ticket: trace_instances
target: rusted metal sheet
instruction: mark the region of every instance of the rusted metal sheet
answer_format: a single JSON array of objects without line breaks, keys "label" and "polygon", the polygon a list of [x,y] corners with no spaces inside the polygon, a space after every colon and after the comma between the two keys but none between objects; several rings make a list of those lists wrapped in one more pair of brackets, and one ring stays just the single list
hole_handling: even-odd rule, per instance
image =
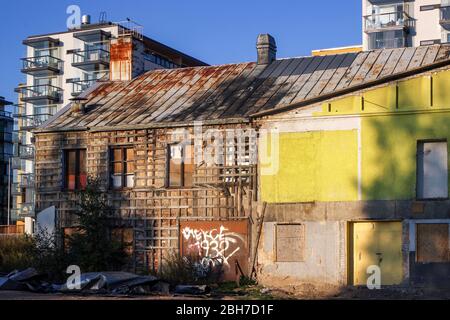
[{"label": "rusted metal sheet", "polygon": [[335,89],[337,90],[345,88],[349,86],[352,81],[354,77],[361,67],[367,58],[369,54],[368,52],[364,52],[360,54],[359,54],[353,62],[351,66],[347,69],[344,75]]},{"label": "rusted metal sheet", "polygon": [[408,69],[413,69],[421,66],[424,59],[428,50],[428,47],[424,46],[417,48],[415,53],[410,62]]},{"label": "rusted metal sheet", "polygon": [[314,87],[328,68],[333,69],[333,68],[329,66],[333,64],[331,63],[337,58],[336,54],[335,56],[325,56],[323,60],[316,70],[311,76],[302,88],[291,102],[292,103],[296,103],[296,102],[304,100],[313,87]]},{"label": "rusted metal sheet", "polygon": [[364,82],[366,78],[368,73],[371,69],[382,51],[371,51],[364,63],[355,75],[350,84],[350,86],[356,85],[361,83]]},{"label": "rusted metal sheet", "polygon": [[249,246],[248,220],[241,220],[239,221],[185,221],[180,223],[180,251],[183,256],[193,257],[198,263],[198,271],[200,275],[222,268],[223,274],[223,280],[235,280],[243,272],[246,276],[248,272]]},{"label": "rusted metal sheet", "polygon": [[[436,45],[428,47],[390,49],[330,56],[321,56],[278,60],[268,65],[257,65],[253,63],[227,64],[227,65],[150,71],[130,81],[111,81],[104,83],[87,95],[87,114],[73,115],[68,107],[58,118],[46,124],[46,128],[95,127],[107,127],[145,125],[154,123],[189,122],[200,120],[226,120],[230,118],[245,118],[254,113],[280,107],[310,99],[388,76],[431,64],[442,59],[450,59],[449,47],[444,45]],[[129,54],[118,49],[111,54],[119,60],[130,58]],[[124,43],[125,51],[129,49],[130,43]]]},{"label": "rusted metal sheet", "polygon": [[260,84],[256,90],[254,90],[250,98],[246,102],[247,105],[250,106],[248,110],[246,109],[242,110],[243,113],[248,112],[253,113],[258,110],[260,106],[259,102],[266,92],[270,90],[275,84],[275,81],[278,79],[279,75],[283,73],[289,65],[291,61],[287,59],[278,61],[277,67],[275,68],[271,74],[267,76],[265,80]]},{"label": "rusted metal sheet", "polygon": [[436,59],[440,46],[429,46],[428,49],[424,59],[422,63],[422,65],[426,65],[436,61]]},{"label": "rusted metal sheet", "polygon": [[[214,69],[212,73],[210,78],[185,102],[178,108],[176,113],[174,112],[169,115],[167,121],[183,121],[183,119],[189,119],[190,116],[193,110],[210,96],[213,89],[219,82],[219,79],[229,70],[224,68]],[[256,67],[254,70],[258,68]]]},{"label": "rusted metal sheet", "polygon": [[449,240],[449,224],[417,224],[417,262],[426,263],[437,263],[448,262],[450,261]]},{"label": "rusted metal sheet", "polygon": [[393,72],[394,73],[399,73],[404,71],[408,69],[408,65],[409,65],[416,51],[416,48],[405,48],[405,50],[399,60]]},{"label": "rusted metal sheet", "polygon": [[339,68],[344,61],[346,57],[346,55],[337,55],[336,57],[330,65],[328,69],[325,71],[320,79],[314,86],[310,91],[306,97],[306,98],[313,97],[320,95],[320,94],[327,85]]},{"label": "rusted metal sheet", "polygon": [[289,59],[286,68],[279,70],[282,72],[274,72],[274,74],[271,78],[275,77],[275,79],[269,87],[265,90],[264,90],[262,94],[256,102],[254,108],[258,110],[264,107],[264,106],[275,93],[283,91],[282,87],[286,81],[290,78],[292,74],[296,69],[302,59]]},{"label": "rusted metal sheet", "polygon": [[354,53],[351,53],[346,55],[341,65],[337,68],[332,77],[325,87],[322,91],[321,94],[326,94],[331,92],[334,91],[337,86],[345,74],[348,69],[352,64],[357,57],[358,55]]},{"label": "rusted metal sheet", "polygon": [[389,49],[387,50],[383,50],[379,56],[366,76],[366,81],[371,81],[376,80],[381,73],[388,60],[392,53],[395,49]]},{"label": "rusted metal sheet", "polygon": [[132,79],[132,66],[133,48],[132,37],[122,38],[115,39],[111,42],[110,51],[110,80],[123,80],[127,81]]},{"label": "rusted metal sheet", "polygon": [[281,100],[279,105],[285,105],[290,104],[295,97],[311,76],[319,66],[322,61],[325,57],[310,57],[310,62],[307,67],[303,71],[301,75],[296,79],[294,83]]}]

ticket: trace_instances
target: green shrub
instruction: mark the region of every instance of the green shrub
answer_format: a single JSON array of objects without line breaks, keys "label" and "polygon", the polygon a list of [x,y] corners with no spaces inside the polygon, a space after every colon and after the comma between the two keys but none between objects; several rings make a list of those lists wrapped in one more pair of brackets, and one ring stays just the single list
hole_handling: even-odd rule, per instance
[{"label": "green shrub", "polygon": [[33,256],[34,246],[34,242],[32,238],[25,235],[21,236],[2,236],[0,239],[0,272],[4,273],[8,273],[14,270],[21,270],[29,267],[33,265],[34,258]]},{"label": "green shrub", "polygon": [[157,276],[173,285],[182,284],[206,284],[217,283],[221,277],[223,272],[222,268],[219,264],[213,268],[203,265],[198,257],[194,256],[182,256],[176,252],[171,252],[163,259],[162,264]]},{"label": "green shrub", "polygon": [[57,243],[54,234],[50,234],[44,230],[40,230],[32,237],[25,236],[0,238],[0,272],[8,273],[14,270],[21,270],[31,267],[36,268],[39,272],[47,274],[50,280],[61,280],[67,277],[66,270],[69,265],[78,265],[82,272],[91,272],[122,270],[126,263],[128,257],[121,242],[112,239],[111,208],[107,205],[106,193],[102,192],[97,181],[90,180],[86,190],[79,192],[79,210],[75,213],[78,218],[77,232],[68,237],[67,248],[61,243]]},{"label": "green shrub", "polygon": [[68,237],[67,253],[71,263],[79,266],[83,272],[113,271],[123,269],[127,262],[127,256],[123,244],[112,237],[112,220],[113,216],[111,207],[107,203],[107,197],[106,192],[101,191],[101,186],[98,180],[90,179],[86,189],[79,193],[79,209],[74,213],[78,219],[77,232]]},{"label": "green shrub", "polygon": [[0,272],[5,273],[9,273],[15,270],[23,270],[32,267],[40,272],[48,275],[50,280],[59,280],[64,277],[65,269],[67,265],[65,257],[55,245],[52,237],[45,233],[41,233],[33,237],[27,235],[17,236],[9,236],[0,238]]}]

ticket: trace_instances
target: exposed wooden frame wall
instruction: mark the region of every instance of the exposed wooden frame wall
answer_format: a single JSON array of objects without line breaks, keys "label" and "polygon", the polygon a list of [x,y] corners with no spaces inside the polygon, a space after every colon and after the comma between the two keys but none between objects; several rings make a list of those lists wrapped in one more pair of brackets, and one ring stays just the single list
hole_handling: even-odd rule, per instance
[{"label": "exposed wooden frame wall", "polygon": [[[41,133],[36,135],[36,191],[37,212],[53,205],[57,208],[58,228],[70,227],[76,222],[72,213],[77,207],[72,203],[77,200],[75,193],[63,191],[63,154],[65,149],[80,148],[87,148],[87,167],[88,175],[100,179],[108,193],[108,199],[113,208],[119,225],[134,228],[134,267],[137,271],[141,269],[154,270],[160,267],[161,260],[170,250],[179,249],[179,220],[232,220],[245,219],[251,216],[257,199],[256,188],[257,184],[256,165],[252,164],[240,163],[237,158],[238,145],[235,145],[235,159],[229,159],[228,166],[196,164],[194,175],[194,186],[190,188],[167,188],[165,183],[167,150],[167,145],[173,142],[173,129],[141,129],[137,130],[98,132],[73,132]],[[110,147],[120,145],[133,146],[135,151],[135,187],[131,189],[115,190],[109,188],[109,151]],[[248,129],[249,125],[239,124],[237,125],[224,125],[213,127],[221,132],[232,129]],[[245,150],[249,150],[249,142],[246,138],[240,142]],[[193,136],[193,127],[188,130]],[[228,146],[225,141],[224,154]]]}]

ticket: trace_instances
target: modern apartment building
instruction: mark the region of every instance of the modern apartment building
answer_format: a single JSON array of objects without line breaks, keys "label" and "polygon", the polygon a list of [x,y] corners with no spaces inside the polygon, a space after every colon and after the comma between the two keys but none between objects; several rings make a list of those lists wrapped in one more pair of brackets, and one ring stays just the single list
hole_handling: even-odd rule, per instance
[{"label": "modern apartment building", "polygon": [[17,87],[18,99],[14,114],[16,120],[17,142],[14,149],[13,213],[23,217],[34,217],[34,154],[33,137],[30,131],[43,123],[82,92],[99,80],[130,80],[146,71],[161,68],[167,69],[208,65],[203,62],[154,40],[144,36],[142,26],[128,19],[123,22],[116,23],[103,20],[92,24],[89,16],[83,16],[81,26],[62,32],[30,36],[22,42],[26,47],[26,55],[22,60],[23,64],[21,70],[26,76],[26,82]]},{"label": "modern apartment building", "polygon": [[12,103],[7,101],[2,97],[0,97],[0,225],[4,225],[12,221],[8,221],[8,205],[10,202],[10,187],[9,189],[11,167],[10,164],[10,160],[12,156],[13,146],[12,134],[13,128],[13,119],[11,113],[5,110],[5,105],[11,105]]},{"label": "modern apartment building", "polygon": [[403,1],[395,0],[363,0],[362,4],[363,12],[363,44],[364,50],[369,50],[385,48],[414,47],[433,44],[446,43],[450,41],[450,0],[407,0]]}]

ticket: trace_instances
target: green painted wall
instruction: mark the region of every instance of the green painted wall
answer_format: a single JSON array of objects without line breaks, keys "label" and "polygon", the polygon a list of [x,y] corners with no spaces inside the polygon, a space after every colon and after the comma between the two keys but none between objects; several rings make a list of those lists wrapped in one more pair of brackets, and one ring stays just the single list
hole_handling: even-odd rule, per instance
[{"label": "green painted wall", "polygon": [[362,118],[362,200],[396,200],[414,199],[416,195],[416,160],[417,144],[419,140],[442,139],[450,140],[450,113],[424,113],[420,114],[397,115]]}]

